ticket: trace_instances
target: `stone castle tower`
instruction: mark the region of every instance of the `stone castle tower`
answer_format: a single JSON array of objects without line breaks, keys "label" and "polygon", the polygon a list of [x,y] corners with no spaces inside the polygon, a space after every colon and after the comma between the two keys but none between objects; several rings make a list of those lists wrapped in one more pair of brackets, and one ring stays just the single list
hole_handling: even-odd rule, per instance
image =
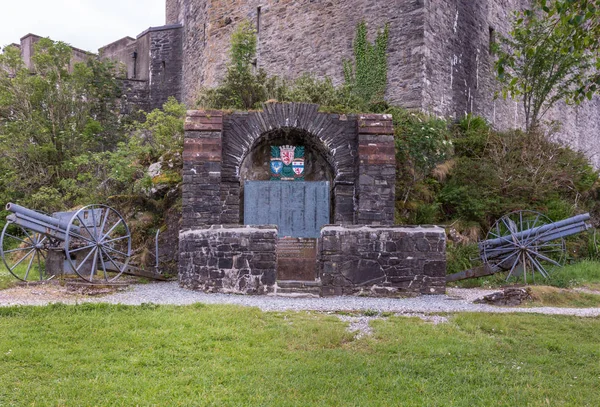
[{"label": "stone castle tower", "polygon": [[[166,0],[166,24],[180,24],[183,29],[182,58],[182,99],[192,105],[201,86],[214,86],[221,79],[228,56],[230,34],[240,21],[249,20],[255,22],[258,35],[257,66],[264,68],[268,73],[291,79],[307,72],[320,76],[329,75],[337,84],[343,80],[342,61],[351,57],[353,40],[357,24],[364,19],[372,34],[388,23],[390,31],[388,51],[388,101],[409,108],[420,109],[440,116],[458,118],[470,113],[481,115],[499,129],[522,127],[524,117],[520,103],[493,98],[498,88],[493,72],[493,58],[489,47],[498,34],[508,32],[513,11],[526,7],[529,0],[241,0]],[[587,154],[596,166],[600,167],[600,148],[595,141],[600,125],[597,115],[600,104],[595,100],[579,107],[557,106],[545,118],[563,123],[558,139]]]},{"label": "stone castle tower", "polygon": [[[240,22],[246,20],[255,23],[258,44],[256,65],[271,74],[287,79],[293,79],[305,73],[311,73],[319,77],[330,76],[337,85],[343,81],[343,60],[352,58],[352,44],[358,22],[365,21],[372,36],[385,25],[389,25],[387,101],[411,109],[418,109],[443,117],[458,119],[470,113],[484,117],[499,130],[523,127],[524,117],[522,105],[514,101],[494,98],[499,88],[493,72],[494,57],[489,50],[499,34],[507,34],[513,12],[527,6],[531,0],[166,0],[166,25],[148,28],[136,37],[125,37],[99,49],[100,57],[117,60],[126,67],[127,76],[123,81],[126,95],[131,105],[147,110],[161,107],[170,95],[194,108],[200,88],[216,86],[223,77],[228,59],[231,33]],[[597,98],[578,107],[558,105],[543,118],[561,123],[560,131],[554,136],[560,141],[585,153],[596,167],[600,169],[600,143],[596,142],[600,129],[600,103]],[[18,45],[26,62],[30,57],[32,44],[40,38],[29,33]],[[74,48],[76,58],[90,57],[86,54]]]}]

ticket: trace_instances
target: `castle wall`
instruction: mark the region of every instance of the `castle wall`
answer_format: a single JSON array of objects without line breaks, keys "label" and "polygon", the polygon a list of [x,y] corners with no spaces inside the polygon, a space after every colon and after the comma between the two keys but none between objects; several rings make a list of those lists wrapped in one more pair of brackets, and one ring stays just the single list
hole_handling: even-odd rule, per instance
[{"label": "castle wall", "polygon": [[[495,98],[500,88],[494,73],[494,57],[490,52],[490,42],[500,35],[508,35],[513,11],[525,8],[529,4],[529,0],[484,0],[480,1],[460,0],[429,0],[426,5],[425,44],[427,56],[425,66],[425,84],[423,96],[422,109],[440,116],[458,118],[470,113],[484,117],[497,129],[504,130],[523,127],[525,117],[522,103],[509,99]],[[600,169],[600,144],[596,141],[600,126],[597,118],[600,104],[597,98],[578,107],[567,106],[560,102],[544,117],[544,121],[556,121],[561,123],[561,128],[554,137],[558,141],[585,153],[596,167]]]},{"label": "castle wall", "polygon": [[215,86],[224,75],[230,44],[230,36],[237,23],[247,19],[258,25],[258,49],[257,64],[271,74],[290,79],[307,72],[322,76],[331,76],[337,85],[343,81],[342,61],[352,57],[352,43],[358,22],[366,20],[372,36],[386,23],[390,23],[389,58],[389,83],[388,96],[390,100],[408,107],[419,108],[421,99],[424,56],[423,39],[424,9],[422,1],[406,0],[395,0],[383,2],[366,2],[362,0],[340,0],[326,1],[320,0],[282,1],[274,0],[262,1],[254,0],[216,1],[192,0],[181,3],[171,0],[167,4],[168,18],[174,18],[178,3],[185,29],[184,52],[184,99],[186,103],[193,104],[201,87]]},{"label": "castle wall", "polygon": [[166,24],[169,25],[174,24],[178,24],[183,22],[183,17],[181,13],[183,9],[182,0],[166,0]]},{"label": "castle wall", "polygon": [[126,74],[126,78],[131,79],[142,79],[142,75],[143,67],[139,66],[138,59],[133,57],[134,53],[138,51],[138,42],[133,38],[129,37],[125,37],[121,39],[105,46],[99,49],[99,54],[100,58],[117,61],[124,67]]},{"label": "castle wall", "polygon": [[182,74],[183,66],[182,49],[183,31],[181,25],[176,25],[152,29],[146,34],[149,42],[149,68],[147,71],[149,83],[150,95],[150,102],[153,108],[159,108],[172,96],[181,101],[182,85]]},{"label": "castle wall", "polygon": [[[33,63],[31,59],[34,53],[34,45],[43,37],[33,34],[28,34],[20,39],[20,44],[21,56],[24,62],[25,66],[29,69],[33,69]],[[71,69],[75,63],[81,62],[85,62],[89,58],[95,55],[89,52],[70,46],[72,53],[70,65]]]},{"label": "castle wall", "polygon": [[183,30],[180,24],[157,27],[152,27],[143,32],[135,39],[127,37],[102,47],[99,51],[101,58],[107,58],[119,62],[125,67],[126,75],[123,82],[125,95],[130,103],[139,108],[150,110],[161,107],[171,95],[181,101],[183,61],[182,55],[183,37]]}]

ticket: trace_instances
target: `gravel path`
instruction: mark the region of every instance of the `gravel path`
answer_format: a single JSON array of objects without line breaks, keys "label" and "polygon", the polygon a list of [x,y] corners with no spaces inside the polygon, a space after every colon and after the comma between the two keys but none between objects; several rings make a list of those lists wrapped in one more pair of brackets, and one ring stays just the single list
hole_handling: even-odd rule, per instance
[{"label": "gravel path", "polygon": [[473,304],[471,301],[498,290],[465,289],[449,288],[446,295],[425,296],[405,299],[354,297],[294,298],[275,296],[250,296],[219,294],[208,294],[180,288],[177,282],[156,283],[131,285],[129,289],[99,297],[71,294],[62,287],[55,285],[43,285],[24,287],[17,287],[0,291],[0,306],[23,305],[44,305],[56,302],[71,304],[87,302],[100,302],[118,304],[138,305],[144,303],[183,305],[196,303],[215,304],[230,304],[257,307],[265,311],[279,311],[290,310],[295,311],[310,310],[327,312],[340,311],[354,311],[387,312],[402,314],[427,314],[469,312],[511,313],[519,312],[592,317],[600,316],[600,308],[595,308],[517,307],[500,307],[483,304]]}]

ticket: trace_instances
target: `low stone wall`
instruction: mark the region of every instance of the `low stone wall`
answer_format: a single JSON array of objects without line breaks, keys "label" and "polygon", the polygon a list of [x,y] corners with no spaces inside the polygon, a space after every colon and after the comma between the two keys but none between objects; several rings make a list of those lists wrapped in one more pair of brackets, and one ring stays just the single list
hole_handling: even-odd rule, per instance
[{"label": "low stone wall", "polygon": [[358,226],[328,226],[321,229],[320,250],[320,274],[323,296],[362,294],[372,296],[401,296],[425,294],[445,294],[446,258],[445,251],[446,247],[445,232],[440,227]]},{"label": "low stone wall", "polygon": [[246,294],[266,294],[273,291],[276,281],[276,250],[278,229],[274,226],[247,226],[233,225],[231,226],[211,226],[211,228],[182,231],[179,236],[180,255],[179,260],[179,281],[181,286],[192,289],[197,289],[209,292],[216,292]]}]

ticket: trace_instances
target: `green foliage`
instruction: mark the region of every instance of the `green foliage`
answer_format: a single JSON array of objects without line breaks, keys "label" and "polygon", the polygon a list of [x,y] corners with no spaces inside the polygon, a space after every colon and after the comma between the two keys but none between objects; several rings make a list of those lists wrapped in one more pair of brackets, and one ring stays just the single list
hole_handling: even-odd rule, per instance
[{"label": "green foliage", "polygon": [[104,174],[98,172],[97,162],[91,157],[113,148],[125,136],[121,129],[124,118],[119,114],[118,99],[120,95],[120,88],[116,80],[118,72],[114,63],[91,58],[84,63],[71,63],[71,48],[64,43],[41,39],[34,47],[32,72],[26,69],[14,48],[7,47],[0,56],[0,64],[6,69],[0,69],[0,192],[1,201],[15,200],[48,212],[73,206],[98,195],[98,183],[81,182],[82,172],[93,173],[95,180],[101,180]]},{"label": "green foliage", "polygon": [[436,182],[433,178],[425,182],[426,178],[436,166],[450,158],[452,150],[451,134],[446,121],[427,115],[415,112],[410,112],[401,108],[394,107],[387,110],[387,113],[392,114],[395,132],[396,157],[397,169],[397,208],[400,222],[419,223],[434,223],[438,222],[439,205],[433,201],[434,191]]},{"label": "green foliage", "polygon": [[225,77],[218,87],[201,91],[197,104],[203,108],[230,109],[255,109],[268,100],[319,104],[324,111],[347,112],[382,112],[388,107],[384,99],[385,90],[387,83],[387,49],[388,27],[379,32],[374,44],[369,43],[366,37],[366,23],[361,23],[357,28],[357,35],[354,46],[355,61],[344,61],[344,74],[346,82],[343,86],[335,87],[331,78],[326,77],[321,79],[307,73],[290,82],[286,82],[277,77],[269,77],[263,69],[254,67],[256,56],[256,31],[250,22],[244,21],[238,25],[231,37],[230,59]]},{"label": "green foliage", "polygon": [[[599,46],[581,38],[583,26],[575,22],[579,16],[569,22],[564,21],[560,15],[550,11],[547,0],[536,0],[532,9],[516,13],[509,37],[501,37],[499,45],[495,51],[498,57],[496,64],[497,75],[503,86],[503,97],[521,98],[525,112],[526,130],[536,127],[542,117],[557,101],[564,100],[568,102],[581,101],[583,92],[590,100],[597,86],[594,82],[596,77],[593,51]],[[593,18],[600,16],[600,12],[592,11]],[[551,7],[562,7],[558,4]]]},{"label": "green foliage", "polygon": [[255,70],[254,65],[256,58],[256,30],[249,21],[243,21],[237,27],[231,37],[230,61],[227,67],[226,75],[221,85],[212,89],[206,89],[202,91],[198,101],[198,105],[205,108],[211,108],[226,109],[233,108],[249,110],[254,108],[262,102],[266,101],[271,93],[275,91],[277,84],[277,78],[269,79],[264,69]]},{"label": "green foliage", "polygon": [[[592,210],[595,205],[596,183],[598,176],[584,156],[550,141],[542,134],[534,132],[526,133],[515,131],[504,133],[497,133],[484,129],[485,148],[481,149],[483,142],[465,143],[468,137],[461,136],[457,137],[457,144],[463,154],[455,156],[455,164],[440,191],[438,199],[447,218],[452,219],[456,217],[465,220],[478,222],[486,231],[494,220],[511,211],[521,209],[534,209],[550,214],[553,219],[561,219],[576,212]],[[477,148],[465,148],[470,145]]]},{"label": "green foliage", "polygon": [[466,244],[457,243],[449,241],[447,245],[447,250],[446,254],[447,258],[447,274],[454,274],[475,267],[479,263],[479,250],[478,245],[474,243]]},{"label": "green foliage", "polygon": [[569,53],[578,56],[593,56],[595,64],[595,69],[586,72],[580,85],[570,96],[577,102],[590,98],[598,91],[600,82],[600,75],[597,70],[600,65],[600,22],[600,5],[597,0],[555,0],[551,1],[543,0],[536,0],[533,8],[524,12],[528,16],[541,9],[548,19],[554,22],[553,31],[566,38],[570,38],[568,42],[564,42],[560,50],[561,54]]},{"label": "green foliage", "polygon": [[[178,184],[181,180],[184,127],[184,120],[186,112],[185,106],[171,97],[164,105],[162,109],[156,109],[148,113],[143,113],[144,120],[140,122],[135,122],[131,125],[130,134],[128,140],[119,144],[117,149],[108,155],[110,178],[115,184],[112,189],[122,194],[140,194],[144,196],[148,190],[160,184],[172,187]],[[147,175],[149,165],[160,162],[160,174],[153,179]]]},{"label": "green foliage", "polygon": [[354,61],[344,61],[343,65],[345,82],[351,92],[367,105],[375,105],[384,103],[385,92],[387,85],[387,49],[389,34],[389,26],[386,24],[384,28],[377,33],[375,40],[373,44],[368,41],[367,34],[367,26],[364,21],[358,24],[356,31],[356,35],[353,43]]}]

